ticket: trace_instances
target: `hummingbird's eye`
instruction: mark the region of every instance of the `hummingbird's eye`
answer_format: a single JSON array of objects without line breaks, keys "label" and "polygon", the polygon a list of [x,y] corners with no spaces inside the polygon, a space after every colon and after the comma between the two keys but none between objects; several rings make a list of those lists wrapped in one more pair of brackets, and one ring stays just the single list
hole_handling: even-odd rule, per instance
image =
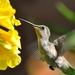
[{"label": "hummingbird's eye", "polygon": [[40,28],[43,30],[46,28],[42,27]]}]

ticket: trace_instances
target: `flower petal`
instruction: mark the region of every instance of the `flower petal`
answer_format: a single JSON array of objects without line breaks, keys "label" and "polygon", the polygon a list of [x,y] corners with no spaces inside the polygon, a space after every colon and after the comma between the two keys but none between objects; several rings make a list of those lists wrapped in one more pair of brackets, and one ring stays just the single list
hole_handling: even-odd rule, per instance
[{"label": "flower petal", "polygon": [[0,27],[1,25],[0,30],[0,70],[7,70],[5,69],[9,66],[11,68],[13,68],[20,64],[21,60],[21,58],[18,54],[21,52],[17,49],[20,48],[21,48],[20,37],[18,34],[18,33],[17,29],[16,31],[14,25],[17,26],[21,24],[19,20],[16,19],[14,14],[16,13],[16,10],[14,9],[13,8],[11,5],[9,0],[0,0]]},{"label": "flower petal", "polygon": [[7,66],[6,60],[4,59],[0,59],[0,70],[6,70]]},{"label": "flower petal", "polygon": [[7,61],[7,65],[12,68],[14,68],[16,66],[20,64],[21,60],[20,56],[16,55],[17,54],[12,54]]}]

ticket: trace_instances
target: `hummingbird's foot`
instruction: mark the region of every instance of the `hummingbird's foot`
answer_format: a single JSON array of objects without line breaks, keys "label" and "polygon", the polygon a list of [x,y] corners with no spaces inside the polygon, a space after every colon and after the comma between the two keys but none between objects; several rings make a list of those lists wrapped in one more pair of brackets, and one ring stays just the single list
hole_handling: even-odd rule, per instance
[{"label": "hummingbird's foot", "polygon": [[49,66],[49,67],[51,70],[55,70],[53,66]]}]

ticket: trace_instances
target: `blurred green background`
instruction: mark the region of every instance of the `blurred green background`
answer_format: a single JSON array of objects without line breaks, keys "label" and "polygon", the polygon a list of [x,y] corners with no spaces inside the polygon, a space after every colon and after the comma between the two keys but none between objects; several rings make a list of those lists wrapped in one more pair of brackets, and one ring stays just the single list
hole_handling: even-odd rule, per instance
[{"label": "blurred green background", "polygon": [[[51,41],[62,35],[67,33],[75,28],[75,1],[73,0],[68,1],[68,0],[64,1],[66,0],[59,0],[62,2],[58,3],[60,1],[58,0],[10,0],[12,6],[16,9],[16,14],[15,14],[17,18],[17,19],[22,18],[32,22],[36,24],[41,24],[45,25],[49,27],[51,31],[51,39],[50,39]],[[22,61],[20,65],[13,69],[8,68],[6,71],[0,71],[0,74],[3,75],[29,75],[27,74],[32,75],[59,75],[63,74],[57,69],[55,71],[51,71],[48,67],[48,65],[44,62],[38,61],[40,60],[30,59],[29,61],[28,58],[30,56],[29,52],[27,55],[27,50],[30,50],[30,52],[33,52],[35,48],[30,46],[30,49],[27,49],[31,43],[37,40],[36,35],[34,30],[29,24],[22,22],[22,25],[18,27],[15,28],[19,31],[21,38],[22,48],[21,53]],[[75,55],[73,52],[69,52],[65,55],[67,59],[74,67],[75,65],[74,65],[75,61],[74,59]],[[28,65],[28,67],[25,66],[27,65],[26,62],[28,59],[28,63],[27,61]],[[38,46],[32,45],[33,46],[37,47]],[[28,68],[28,73],[26,70]],[[57,3],[59,4],[56,4]]]}]

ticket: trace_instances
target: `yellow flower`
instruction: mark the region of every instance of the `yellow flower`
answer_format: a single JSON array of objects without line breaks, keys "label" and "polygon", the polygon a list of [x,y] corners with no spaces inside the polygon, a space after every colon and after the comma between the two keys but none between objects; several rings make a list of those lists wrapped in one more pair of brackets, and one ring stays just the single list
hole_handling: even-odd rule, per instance
[{"label": "yellow flower", "polygon": [[9,0],[0,0],[0,70],[7,70],[5,69],[9,66],[11,68],[13,68],[20,64],[21,60],[21,58],[18,54],[21,52],[17,49],[20,48],[21,48],[20,39],[20,35],[19,37],[18,32],[19,31],[15,30],[14,25],[17,26],[21,24],[19,20],[16,19],[14,14],[16,13],[16,10],[12,8],[11,4],[10,4]]}]

